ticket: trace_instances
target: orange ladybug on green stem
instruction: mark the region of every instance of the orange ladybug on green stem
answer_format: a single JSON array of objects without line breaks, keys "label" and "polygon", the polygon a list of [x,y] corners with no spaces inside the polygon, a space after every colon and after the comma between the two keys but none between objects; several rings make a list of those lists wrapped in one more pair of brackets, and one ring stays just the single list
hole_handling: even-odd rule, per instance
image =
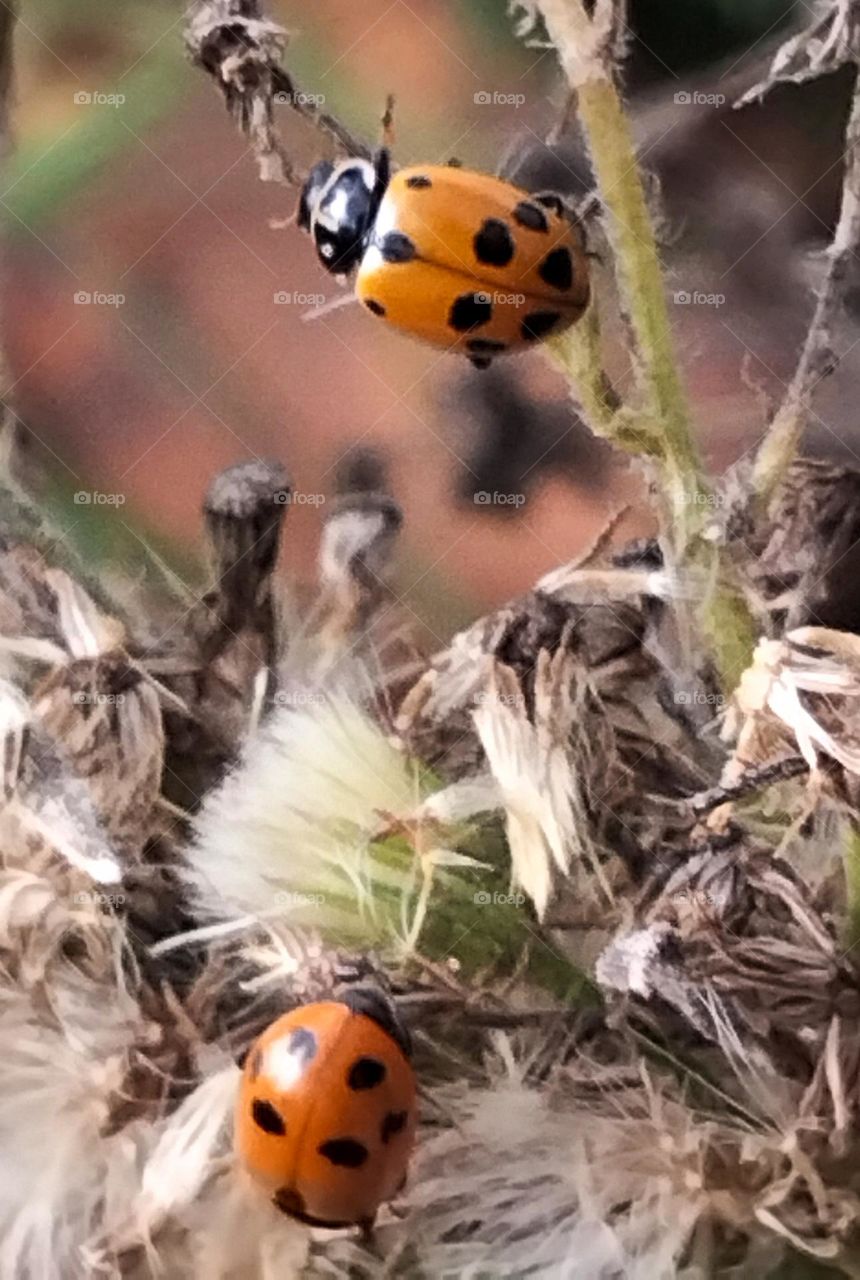
[{"label": "orange ladybug on green stem", "polygon": [[588,261],[584,233],[575,215],[556,194],[533,195],[501,179],[460,167],[432,165],[407,168],[392,174],[389,153],[384,147],[372,162],[356,158],[336,165],[323,161],[312,170],[302,193],[298,223],[313,236],[321,263],[331,273],[346,276],[356,271],[355,294],[366,309],[386,322],[433,345],[466,354],[475,366],[486,369],[498,355],[522,350],[570,327],[584,315],[590,296]]},{"label": "orange ladybug on green stem", "polygon": [[247,1054],[236,1107],[235,1148],[239,1162],[282,1212],[308,1225],[335,1228],[357,1226],[370,1233],[379,1207],[394,1197],[404,1186],[417,1123],[416,1083],[410,1062],[410,1041],[389,1000],[379,991],[356,987],[339,999],[301,1006],[280,1018],[262,1034]]}]

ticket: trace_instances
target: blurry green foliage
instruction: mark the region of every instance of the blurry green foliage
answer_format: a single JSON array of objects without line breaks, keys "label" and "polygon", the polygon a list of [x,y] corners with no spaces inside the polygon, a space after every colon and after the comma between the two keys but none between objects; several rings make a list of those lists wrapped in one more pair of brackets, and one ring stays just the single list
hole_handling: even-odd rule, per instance
[{"label": "blurry green foliage", "polygon": [[646,54],[650,51],[652,73],[661,76],[707,66],[732,54],[740,55],[767,34],[776,31],[791,19],[792,7],[788,0],[693,0],[671,0],[632,0],[633,24]]},{"label": "blurry green foliage", "polygon": [[[42,0],[40,5],[29,10],[17,38],[21,106],[18,113],[16,147],[5,168],[3,215],[9,233],[62,217],[65,205],[122,151],[140,145],[134,138],[172,110],[179,95],[190,89],[181,40],[181,17],[167,0],[77,0],[73,6],[62,0]],[[122,107],[77,104],[74,95],[84,92],[124,96]],[[40,109],[32,109],[41,96]]]}]

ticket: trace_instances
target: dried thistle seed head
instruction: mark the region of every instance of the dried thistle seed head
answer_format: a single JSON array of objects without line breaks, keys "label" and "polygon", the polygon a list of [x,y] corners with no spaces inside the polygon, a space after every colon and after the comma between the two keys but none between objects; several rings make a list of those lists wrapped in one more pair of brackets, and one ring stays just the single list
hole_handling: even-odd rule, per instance
[{"label": "dried thistle seed head", "polygon": [[589,814],[587,797],[594,787],[596,771],[606,781],[607,760],[595,741],[578,743],[573,727],[589,696],[587,686],[577,690],[578,671],[576,658],[567,648],[560,648],[553,654],[547,649],[540,650],[534,675],[529,674],[530,699],[513,668],[496,659],[492,665],[486,691],[472,715],[503,808],[515,880],[530,895],[541,918],[549,904],[554,872],[567,879],[575,860],[578,864],[575,878],[581,897],[602,896],[604,904],[614,897],[604,876],[593,843],[593,815]]},{"label": "dried thistle seed head", "polygon": [[[319,551],[320,601],[310,616],[305,642],[289,652],[283,686],[299,676],[314,686],[335,683],[351,692],[368,685],[368,669],[378,667],[383,681],[393,676],[400,660],[396,648],[404,622],[395,606],[390,586],[394,555],[403,518],[399,505],[384,492],[358,488],[344,493],[328,505]],[[340,477],[342,483],[385,478],[375,467],[362,465]]]},{"label": "dried thistle seed head", "polygon": [[368,492],[344,495],[336,500],[325,522],[320,551],[320,577],[324,587],[335,591],[342,589],[358,595],[373,596],[384,590],[391,567],[391,558],[403,521],[402,511],[393,499],[383,494]]},{"label": "dried thistle seed head", "polygon": [[759,100],[779,83],[799,84],[831,73],[860,58],[860,17],[852,0],[824,0],[826,2],[803,12],[812,19],[805,28],[793,36],[778,49],[767,77],[744,95],[736,105],[740,107],[749,102]]},{"label": "dried thistle seed head", "polygon": [[125,638],[125,629],[119,621],[102,611],[78,582],[64,571],[54,567],[33,547],[19,544],[0,551],[0,633],[4,638],[4,660],[25,682],[33,663],[61,665],[70,659],[94,657],[121,647]]},{"label": "dried thistle seed head", "polygon": [[383,494],[389,492],[387,459],[380,450],[374,447],[356,446],[347,452],[337,465],[335,472],[335,490],[338,495],[365,493],[374,493]]},{"label": "dried thistle seed head", "polygon": [[213,563],[214,585],[202,600],[165,632],[166,639],[152,648],[140,662],[178,698],[178,705],[164,708],[167,745],[166,797],[186,812],[194,812],[211,786],[233,759],[274,687],[274,669],[281,644],[274,578],[281,527],[289,505],[290,485],[280,463],[253,461],[228,468],[214,479],[205,498],[204,513]]},{"label": "dried thistle seed head", "polygon": [[292,87],[280,64],[288,39],[286,30],[263,16],[261,5],[255,0],[197,0],[191,8],[186,35],[187,47],[193,61],[210,75],[223,93],[229,109],[235,113],[241,126],[247,129],[252,124],[255,104],[267,102],[271,111],[271,96],[276,84],[288,92]]},{"label": "dried thistle seed head", "polygon": [[238,630],[244,623],[247,613],[259,604],[258,593],[267,586],[275,565],[283,521],[288,509],[291,490],[284,468],[277,462],[252,461],[231,467],[215,476],[203,503],[206,526],[213,552],[214,577],[217,584],[219,611],[225,611],[224,623]]},{"label": "dried thistle seed head", "polygon": [[860,617],[853,588],[860,566],[860,470],[819,460],[800,458],[790,468],[768,511],[762,514],[753,498],[749,463],[738,466],[727,478],[724,486],[726,538],[735,563],[744,580],[748,596],[766,634],[779,635],[784,630],[810,622],[848,631],[860,631]]},{"label": "dried thistle seed head", "polygon": [[116,884],[122,879],[123,866],[107,836],[101,814],[91,794],[88,780],[80,777],[69,763],[64,751],[36,720],[31,720],[25,748],[21,753],[14,793],[6,804],[0,808],[0,840],[5,858],[10,865],[25,865],[42,870],[52,866],[75,869],[102,885]]},{"label": "dried thistle seed head", "polygon": [[789,632],[782,641],[763,641],[757,647],[751,667],[742,675],[725,732],[736,739],[735,749],[724,776],[724,782],[734,783],[748,765],[766,764],[783,755],[798,751],[815,774],[819,769],[819,757],[829,757],[850,774],[860,777],[860,641],[855,635],[817,627],[805,627]]},{"label": "dried thistle seed head", "polygon": [[155,805],[160,794],[164,757],[164,736],[159,696],[144,674],[121,653],[103,659],[74,662],[52,674],[33,691],[33,714],[54,743],[68,769],[86,785],[92,805],[115,852],[125,865],[138,860],[156,825]]},{"label": "dried thistle seed head", "polygon": [[775,1130],[803,1150],[821,1175],[828,1182],[829,1133],[855,1131],[860,1112],[852,1091],[845,1092],[845,1081],[857,1078],[860,1056],[856,1043],[839,1036],[841,1019],[855,1017],[860,1003],[860,983],[829,920],[817,911],[811,888],[769,849],[759,849],[743,838],[732,848],[702,853],[665,879],[634,927],[621,932],[600,957],[596,974],[605,990],[622,992],[644,1002],[675,1045],[704,1038],[717,1052],[706,1059],[718,1068],[722,1085],[764,1132]]}]

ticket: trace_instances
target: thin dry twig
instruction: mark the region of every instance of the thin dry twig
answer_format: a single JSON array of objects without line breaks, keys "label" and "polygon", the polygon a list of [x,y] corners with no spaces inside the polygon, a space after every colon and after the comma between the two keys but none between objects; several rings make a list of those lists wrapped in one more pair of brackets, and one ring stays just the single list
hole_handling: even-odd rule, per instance
[{"label": "thin dry twig", "polygon": [[[754,491],[769,502],[795,457],[809,415],[812,396],[820,383],[839,365],[833,347],[833,332],[838,322],[860,243],[860,72],[855,79],[851,110],[845,134],[845,168],[840,217],[827,256],[827,269],[818,291],[815,310],[794,376],[757,455],[754,471]],[[770,79],[747,95],[741,102],[762,96],[772,85],[786,80],[797,82],[830,72],[849,62],[860,68],[860,7],[855,0],[840,0],[807,31],[789,43],[776,60]]]},{"label": "thin dry twig", "polygon": [[258,0],[198,0],[191,10],[185,39],[192,61],[214,79],[242,131],[248,135],[257,156],[262,180],[300,186],[304,177],[294,166],[275,124],[275,105],[287,105],[331,139],[340,153],[370,159],[371,149],[336,118],[320,108],[318,96],[301,91],[281,62],[289,39],[287,31],[266,17]]}]

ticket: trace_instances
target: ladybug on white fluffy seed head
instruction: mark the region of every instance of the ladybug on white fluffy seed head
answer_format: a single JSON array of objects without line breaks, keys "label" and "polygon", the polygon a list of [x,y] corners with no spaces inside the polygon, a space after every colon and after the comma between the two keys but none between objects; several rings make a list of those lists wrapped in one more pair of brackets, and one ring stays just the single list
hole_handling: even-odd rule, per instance
[{"label": "ladybug on white fluffy seed head", "polygon": [[531,194],[496,177],[456,166],[417,166],[392,174],[388,150],[382,149],[373,162],[353,158],[336,166],[322,161],[310,174],[300,203],[299,224],[313,236],[321,263],[332,273],[345,276],[357,269],[355,292],[366,309],[390,324],[436,346],[464,352],[478,368],[487,368],[497,356],[525,348],[576,323],[587,308],[591,291],[584,233],[577,219],[557,194]]},{"label": "ladybug on white fluffy seed head", "polygon": [[274,1022],[253,1045],[246,1058],[235,1116],[235,1147],[240,1164],[282,1212],[311,1226],[344,1227],[359,1225],[368,1234],[380,1205],[394,1197],[404,1185],[417,1122],[416,1083],[410,1060],[410,1041],[389,999],[373,988],[353,988],[340,999],[300,1006]]}]

